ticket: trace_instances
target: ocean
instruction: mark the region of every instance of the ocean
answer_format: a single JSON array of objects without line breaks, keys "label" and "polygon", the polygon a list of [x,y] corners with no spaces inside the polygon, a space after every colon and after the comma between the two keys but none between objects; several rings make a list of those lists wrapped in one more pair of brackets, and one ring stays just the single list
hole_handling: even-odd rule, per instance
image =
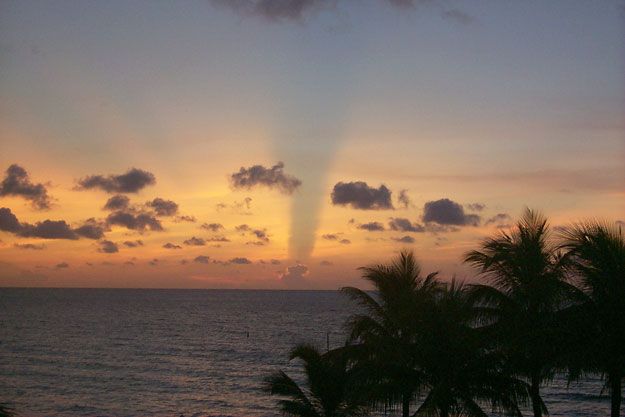
[{"label": "ocean", "polygon": [[[310,342],[324,349],[329,339],[330,347],[343,345],[345,318],[354,311],[351,303],[340,293],[333,291],[253,291],[231,290],[11,289],[0,288],[0,402],[12,402],[21,416],[109,416],[113,417],[164,416],[273,416],[279,415],[273,399],[260,390],[262,378],[279,368],[298,375],[298,364],[288,362],[287,353],[298,342]],[[567,386],[565,379],[557,379],[544,390],[544,398],[552,417],[609,416],[609,400],[606,393],[601,396],[602,383],[599,377],[590,377],[584,381]]]}]

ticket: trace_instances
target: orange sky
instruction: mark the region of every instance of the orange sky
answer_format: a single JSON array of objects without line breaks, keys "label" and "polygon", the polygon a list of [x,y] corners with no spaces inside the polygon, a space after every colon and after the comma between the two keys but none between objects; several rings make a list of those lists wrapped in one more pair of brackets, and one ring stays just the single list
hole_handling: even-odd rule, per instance
[{"label": "orange sky", "polygon": [[[461,256],[483,238],[514,222],[525,206],[543,211],[555,227],[588,217],[625,221],[625,26],[616,1],[598,4],[572,3],[496,5],[459,5],[454,14],[438,1],[419,8],[398,9],[387,3],[372,1],[282,16],[237,15],[237,11],[202,3],[174,7],[150,2],[40,6],[27,2],[4,3],[0,21],[0,97],[0,209],[0,286],[158,287],[175,288],[329,288],[359,283],[357,266],[384,261],[402,248],[414,249],[426,269],[471,279],[471,272],[461,265]],[[70,234],[86,224],[96,225],[102,236],[71,235],[72,239],[46,238],[36,223],[48,220],[64,220]],[[142,230],[111,220],[122,215],[145,216],[161,224],[162,230]],[[154,182],[123,189],[124,176],[132,167],[153,175]],[[166,215],[145,204],[157,198],[175,202],[177,209]],[[129,197],[129,206],[115,211],[102,208],[115,194]],[[80,180],[95,174],[99,185],[80,188]],[[243,167],[244,185],[233,177]],[[214,231],[201,227],[204,223],[222,225]],[[365,230],[376,221],[384,230]],[[27,172],[7,171],[14,164]],[[20,224],[10,226],[13,214]]]}]

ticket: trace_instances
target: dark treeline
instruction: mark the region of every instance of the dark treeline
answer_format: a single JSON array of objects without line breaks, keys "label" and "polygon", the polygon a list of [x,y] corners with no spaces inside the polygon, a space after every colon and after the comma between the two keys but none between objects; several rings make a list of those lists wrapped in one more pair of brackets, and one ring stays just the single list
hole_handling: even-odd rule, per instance
[{"label": "dark treeline", "polygon": [[283,372],[270,375],[265,382],[265,389],[278,397],[279,408],[286,415],[306,417],[359,416],[382,411],[395,411],[403,416],[487,416],[488,411],[511,416],[522,416],[521,409],[530,407],[535,417],[549,415],[541,396],[541,388],[559,373],[565,373],[571,381],[583,378],[585,374],[601,374],[611,397],[611,417],[620,417],[621,386],[625,373],[625,238],[617,225],[595,221],[576,224],[552,234],[543,215],[527,210],[513,229],[484,240],[478,249],[465,254],[464,261],[475,268],[481,280],[479,284],[466,284],[453,280],[449,283],[440,282],[436,273],[424,275],[411,252],[403,252],[390,263],[362,268],[363,278],[375,288],[373,293],[350,287],[341,290],[361,307],[348,320],[349,337],[343,347],[322,353],[312,345],[301,345],[294,348],[290,358],[303,361],[305,380],[300,384]]}]

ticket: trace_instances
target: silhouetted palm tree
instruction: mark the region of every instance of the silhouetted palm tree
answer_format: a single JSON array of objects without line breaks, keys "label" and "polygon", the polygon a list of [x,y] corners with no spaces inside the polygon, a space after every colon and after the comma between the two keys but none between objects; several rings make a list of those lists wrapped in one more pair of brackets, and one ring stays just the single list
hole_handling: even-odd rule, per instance
[{"label": "silhouetted palm tree", "polygon": [[410,416],[410,405],[423,384],[423,376],[414,353],[414,344],[419,334],[419,324],[430,305],[439,286],[434,272],[422,278],[420,266],[412,253],[404,251],[390,263],[361,268],[364,278],[372,284],[375,290],[375,295],[353,287],[342,288],[343,292],[363,307],[364,311],[351,317],[348,323],[350,329],[351,355],[355,360],[354,371],[361,389],[365,390],[372,403],[380,407],[394,407],[400,403],[403,417]]},{"label": "silhouetted palm tree", "polygon": [[486,347],[487,340],[479,329],[475,328],[476,312],[465,286],[453,281],[438,293],[434,307],[428,316],[426,330],[417,344],[416,354],[421,364],[425,379],[425,399],[414,416],[433,416],[446,417],[450,416],[485,417],[486,413],[482,408],[482,404],[488,404],[492,409],[514,416],[522,416],[517,404],[524,403],[527,397],[527,384],[515,378],[500,353]]},{"label": "silhouetted palm tree", "polygon": [[313,346],[302,344],[294,348],[290,355],[290,359],[299,359],[303,361],[306,386],[302,387],[284,372],[279,371],[265,379],[264,389],[271,394],[283,397],[277,402],[283,414],[295,417],[346,417],[363,415],[365,409],[359,405],[356,400],[350,397],[348,362],[346,357],[340,351],[322,354]]},{"label": "silhouetted palm tree", "polygon": [[567,256],[572,260],[572,268],[579,278],[579,285],[582,295],[580,305],[575,307],[577,320],[574,324],[577,328],[577,334],[582,337],[574,342],[579,348],[577,360],[571,365],[573,377],[579,376],[582,371],[598,371],[607,375],[606,383],[611,393],[611,417],[618,417],[620,412],[622,381],[625,376],[625,237],[621,229],[609,224],[598,222],[589,222],[570,227],[561,234],[564,241],[561,247],[568,251]]},{"label": "silhouetted palm tree", "polygon": [[16,416],[14,409],[7,404],[5,403],[0,403],[0,417],[12,417]]},{"label": "silhouetted palm tree", "polygon": [[482,318],[489,327],[495,340],[519,374],[529,378],[533,415],[539,417],[548,412],[540,396],[540,385],[553,377],[560,351],[558,331],[559,310],[566,304],[571,288],[564,280],[564,261],[551,241],[549,228],[545,217],[527,208],[522,217],[510,232],[501,231],[497,236],[483,241],[480,250],[468,252],[465,256],[465,262],[479,269],[480,273],[488,279],[491,285],[473,285],[473,299],[480,301]]}]

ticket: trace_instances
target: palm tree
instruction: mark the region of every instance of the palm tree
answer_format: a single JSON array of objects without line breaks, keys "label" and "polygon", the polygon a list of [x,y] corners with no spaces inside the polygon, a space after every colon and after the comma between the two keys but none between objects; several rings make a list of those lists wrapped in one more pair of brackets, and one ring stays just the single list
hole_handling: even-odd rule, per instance
[{"label": "palm tree", "polygon": [[4,403],[0,403],[0,417],[13,417],[16,415],[13,408],[8,405],[9,404]]},{"label": "palm tree", "polygon": [[606,384],[611,393],[611,417],[618,417],[620,412],[622,381],[625,376],[625,237],[621,229],[606,223],[594,221],[575,225],[566,229],[561,234],[563,241],[562,248],[567,250],[567,255],[571,260],[572,269],[578,276],[582,302],[577,306],[576,325],[579,334],[585,336],[575,342],[580,346],[578,361],[572,365],[573,376],[578,376],[581,371],[598,371],[607,376]]},{"label": "palm tree", "polygon": [[474,300],[479,302],[482,319],[518,374],[529,379],[533,413],[535,417],[548,413],[540,395],[540,385],[553,377],[560,352],[558,319],[560,310],[566,304],[571,288],[565,281],[564,260],[550,240],[550,232],[546,217],[527,208],[522,217],[510,232],[501,231],[498,235],[483,241],[480,250],[471,251],[465,255],[465,262],[479,269],[480,274],[486,277],[490,285],[474,285],[472,291]]},{"label": "palm tree", "polygon": [[441,417],[456,416],[483,417],[487,415],[480,404],[490,404],[491,408],[514,416],[522,416],[517,404],[525,401],[527,394],[527,384],[515,378],[507,367],[506,362],[499,352],[489,348],[481,329],[473,327],[477,321],[476,311],[466,286],[453,280],[437,294],[433,310],[427,317],[427,328],[418,344],[416,353],[420,359],[425,378],[426,394],[424,401],[416,411],[415,416],[428,416],[435,415]]},{"label": "palm tree", "polygon": [[350,378],[347,357],[341,352],[329,352],[322,355],[314,346],[303,344],[295,347],[290,354],[290,360],[299,359],[303,361],[306,387],[300,387],[297,382],[281,370],[265,379],[264,390],[270,394],[282,397],[278,402],[280,409],[284,415],[296,417],[345,417],[362,415],[364,410],[351,395],[349,384]]},{"label": "palm tree", "polygon": [[352,316],[347,324],[350,330],[350,354],[355,361],[354,372],[358,377],[360,391],[365,390],[373,405],[393,408],[400,403],[403,417],[410,416],[410,404],[417,395],[423,383],[417,360],[413,352],[415,339],[418,337],[420,321],[428,309],[439,286],[434,272],[422,278],[420,267],[413,254],[403,250],[399,256],[390,263],[360,268],[363,272],[363,278],[371,283],[375,290],[375,296],[355,287],[346,287],[341,290],[363,308],[363,312]]}]

